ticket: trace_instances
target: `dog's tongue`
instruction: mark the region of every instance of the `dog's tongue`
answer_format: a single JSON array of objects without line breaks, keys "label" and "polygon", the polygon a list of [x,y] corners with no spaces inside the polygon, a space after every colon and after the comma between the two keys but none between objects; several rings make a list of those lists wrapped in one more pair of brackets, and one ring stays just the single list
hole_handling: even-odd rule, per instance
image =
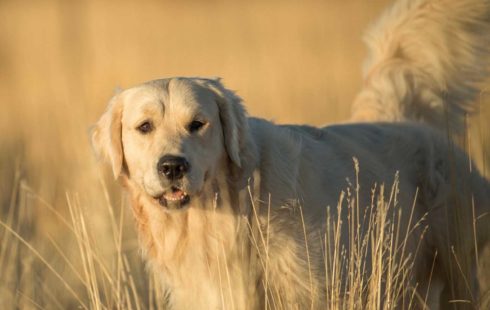
[{"label": "dog's tongue", "polygon": [[185,192],[179,189],[173,189],[172,192],[168,193],[167,192],[164,196],[165,199],[172,201],[182,200],[185,196]]}]

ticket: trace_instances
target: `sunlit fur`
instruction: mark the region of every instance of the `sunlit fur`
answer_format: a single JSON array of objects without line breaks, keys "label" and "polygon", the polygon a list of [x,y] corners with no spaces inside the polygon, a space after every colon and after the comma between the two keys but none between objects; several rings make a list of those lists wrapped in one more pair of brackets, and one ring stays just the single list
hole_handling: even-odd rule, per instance
[{"label": "sunlit fur", "polygon": [[[325,290],[332,284],[325,277],[325,264],[322,238],[326,233],[327,206],[334,213],[346,206],[342,202],[337,210],[340,192],[355,188],[358,180],[359,206],[362,213],[370,213],[373,183],[391,185],[398,181],[397,201],[402,211],[400,220],[395,223],[400,231],[410,231],[404,240],[398,240],[394,247],[402,245],[414,264],[407,285],[418,296],[430,295],[426,300],[431,308],[444,307],[448,299],[467,299],[474,302],[477,290],[474,260],[467,258],[474,254],[473,237],[480,245],[489,237],[482,223],[473,235],[472,202],[477,218],[490,209],[490,186],[476,171],[470,172],[467,156],[450,142],[446,135],[422,125],[408,124],[351,124],[317,128],[306,126],[279,126],[265,120],[247,117],[240,99],[217,80],[197,78],[173,78],[149,82],[124,91],[115,96],[94,130],[94,146],[103,157],[112,164],[113,171],[130,193],[142,247],[152,271],[158,274],[168,295],[168,306],[177,309],[261,309],[267,306],[273,308],[325,308]],[[478,27],[488,27],[488,3],[479,0],[455,1],[400,1],[379,20],[378,31],[371,32],[371,42],[381,42],[372,53],[364,88],[356,101],[353,119],[395,122],[421,119],[440,127],[444,101],[448,104],[448,123],[458,125],[476,93],[476,85],[484,73],[478,64],[483,58],[487,34]],[[158,159],[167,153],[186,157],[191,167],[181,185],[191,198],[190,204],[181,210],[168,210],[153,199],[168,186],[155,169]],[[208,125],[195,135],[185,129],[196,115],[204,116]],[[138,123],[150,118],[155,130],[147,136],[137,132]],[[450,40],[438,43],[454,30],[467,40]],[[382,57],[384,46],[396,45],[390,57]],[[348,251],[349,235],[342,234],[340,242]],[[352,157],[359,161],[360,173],[356,173]],[[425,69],[425,60],[439,70]],[[463,261],[459,267],[454,264],[453,256]],[[410,42],[416,47],[404,49],[405,42]],[[347,212],[338,217],[347,223]],[[420,26],[431,35],[420,34]],[[480,10],[464,9],[473,5]]]},{"label": "sunlit fur", "polygon": [[391,7],[369,28],[364,37],[368,47],[368,56],[364,64],[364,86],[354,102],[352,118],[355,121],[418,121],[425,122],[442,129],[457,133],[464,129],[464,118],[466,114],[477,111],[477,106],[481,83],[487,76],[489,68],[488,50],[490,45],[489,4],[487,0],[399,0]]}]

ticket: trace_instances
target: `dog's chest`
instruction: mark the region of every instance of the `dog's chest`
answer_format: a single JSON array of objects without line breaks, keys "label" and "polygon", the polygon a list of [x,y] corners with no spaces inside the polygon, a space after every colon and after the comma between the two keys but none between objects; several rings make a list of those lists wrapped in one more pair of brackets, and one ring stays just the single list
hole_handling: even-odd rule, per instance
[{"label": "dog's chest", "polygon": [[244,245],[248,240],[247,233],[240,230],[248,228],[243,225],[239,229],[236,217],[226,212],[191,209],[174,217],[167,214],[150,215],[149,227],[155,250],[153,256],[148,257],[150,264],[159,275],[165,288],[170,294],[170,302],[175,309],[207,308],[212,309],[223,308],[223,304],[228,305],[234,304],[236,309],[247,309],[250,302],[245,298],[251,294],[257,295],[256,288],[256,275],[250,272],[250,259],[249,247]]}]

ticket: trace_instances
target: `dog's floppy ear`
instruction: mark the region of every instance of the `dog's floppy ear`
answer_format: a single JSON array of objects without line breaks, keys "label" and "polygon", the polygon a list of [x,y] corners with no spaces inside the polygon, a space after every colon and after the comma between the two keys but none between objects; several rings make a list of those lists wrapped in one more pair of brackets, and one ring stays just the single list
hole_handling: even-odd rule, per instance
[{"label": "dog's floppy ear", "polygon": [[92,144],[97,155],[102,157],[105,160],[111,163],[115,178],[118,178],[121,173],[123,166],[123,151],[121,138],[122,132],[121,117],[122,119],[122,104],[120,94],[116,94],[110,101],[107,109],[92,129]]},{"label": "dog's floppy ear", "polygon": [[233,163],[238,167],[242,167],[244,158],[243,157],[243,150],[246,143],[248,132],[248,125],[246,112],[241,99],[233,92],[225,88],[220,81],[220,79],[210,79],[204,81],[207,85],[217,96],[217,102],[219,110],[220,119],[223,129],[224,142],[227,153]]},{"label": "dog's floppy ear", "polygon": [[226,89],[222,84],[219,79],[201,79],[204,85],[216,94],[216,100],[219,110],[220,119],[223,130],[224,142],[225,148],[231,161],[236,168],[233,170],[236,177],[245,181],[240,183],[246,184],[256,164],[257,159],[256,146],[252,139],[248,124],[247,114],[240,97],[230,90]]}]

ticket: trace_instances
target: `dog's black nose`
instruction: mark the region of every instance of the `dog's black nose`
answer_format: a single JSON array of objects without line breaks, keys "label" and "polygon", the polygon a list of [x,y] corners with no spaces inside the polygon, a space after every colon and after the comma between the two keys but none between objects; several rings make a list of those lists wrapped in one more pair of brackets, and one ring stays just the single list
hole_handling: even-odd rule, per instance
[{"label": "dog's black nose", "polygon": [[157,166],[157,171],[168,179],[173,180],[181,179],[188,170],[189,168],[189,164],[185,158],[171,155],[166,155],[159,159]]}]

